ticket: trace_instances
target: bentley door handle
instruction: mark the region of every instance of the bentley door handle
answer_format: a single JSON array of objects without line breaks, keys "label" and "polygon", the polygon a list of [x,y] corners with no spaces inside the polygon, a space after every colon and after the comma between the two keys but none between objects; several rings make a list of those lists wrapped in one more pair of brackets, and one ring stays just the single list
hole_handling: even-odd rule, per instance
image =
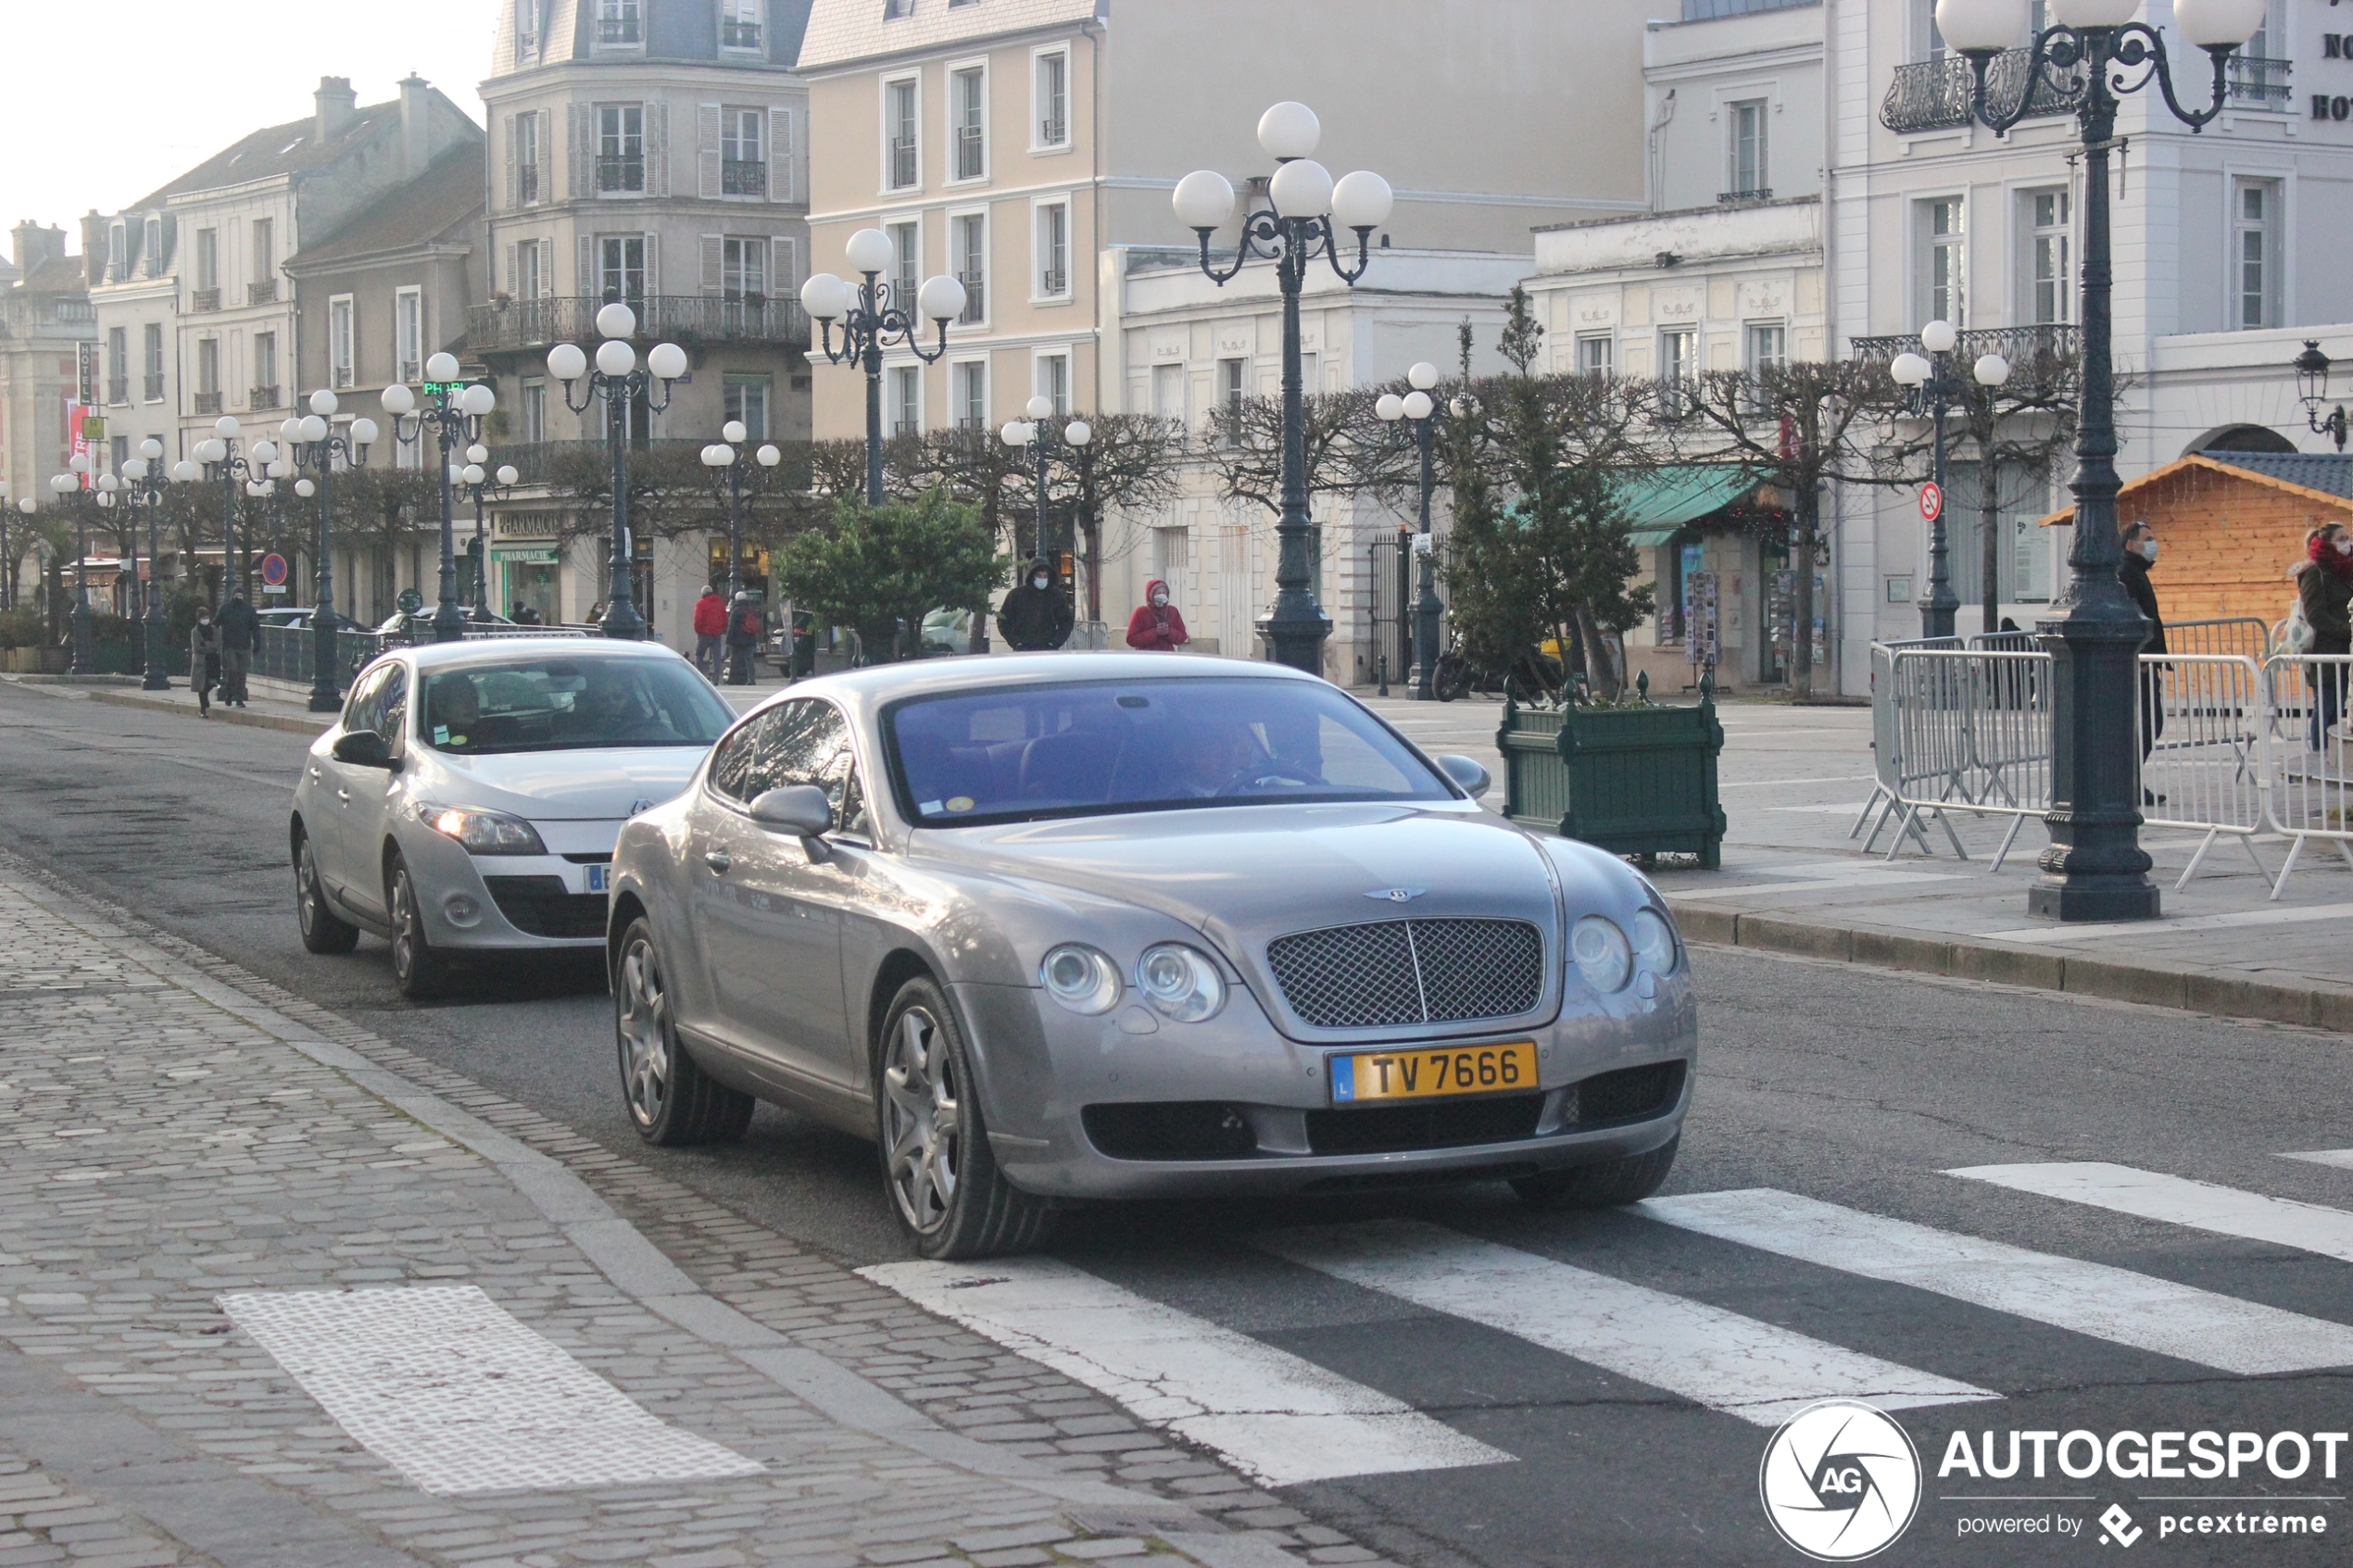
[{"label": "bentley door handle", "polygon": [[338,794],[339,803],[347,805],[350,798],[347,789],[339,789]]},{"label": "bentley door handle", "polygon": [[732,866],[732,858],[725,850],[714,849],[706,852],[703,858],[706,864],[713,873],[725,873]]}]

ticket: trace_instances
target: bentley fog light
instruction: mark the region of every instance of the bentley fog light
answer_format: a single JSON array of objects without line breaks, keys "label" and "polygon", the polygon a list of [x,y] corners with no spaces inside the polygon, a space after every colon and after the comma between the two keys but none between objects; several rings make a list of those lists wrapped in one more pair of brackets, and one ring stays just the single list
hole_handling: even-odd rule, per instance
[{"label": "bentley fog light", "polygon": [[1616,923],[1601,915],[1589,915],[1580,919],[1573,929],[1570,942],[1571,955],[1581,976],[1594,992],[1604,995],[1613,994],[1624,987],[1631,976],[1632,954],[1627,936]]},{"label": "bentley fog light", "polygon": [[1663,977],[1674,972],[1679,960],[1679,947],[1670,923],[1655,910],[1646,908],[1638,912],[1635,918],[1632,937],[1635,962],[1639,969]]},{"label": "bentley fog light", "polygon": [[1040,980],[1048,993],[1062,1006],[1083,1016],[1104,1013],[1118,1003],[1123,986],[1116,966],[1109,957],[1097,949],[1079,944],[1064,944],[1049,950],[1041,962]]},{"label": "bentley fog light", "polygon": [[1225,983],[1214,961],[1198,950],[1177,944],[1159,944],[1144,951],[1137,967],[1137,985],[1151,1006],[1164,1016],[1178,1022],[1201,1022],[1217,1013],[1225,998]]}]

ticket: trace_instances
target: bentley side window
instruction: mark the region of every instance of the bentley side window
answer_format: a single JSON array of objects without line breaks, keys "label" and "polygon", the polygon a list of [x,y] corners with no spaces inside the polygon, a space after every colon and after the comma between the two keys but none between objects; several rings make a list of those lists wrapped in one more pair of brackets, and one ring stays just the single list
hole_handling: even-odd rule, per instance
[{"label": "bentley side window", "polygon": [[799,783],[824,786],[838,810],[842,798],[841,775],[827,776],[837,756],[846,771],[849,752],[848,731],[839,712],[828,703],[813,698],[787,702],[769,710],[731,736],[711,769],[711,786],[714,791],[738,803],[749,803],[766,791]]}]

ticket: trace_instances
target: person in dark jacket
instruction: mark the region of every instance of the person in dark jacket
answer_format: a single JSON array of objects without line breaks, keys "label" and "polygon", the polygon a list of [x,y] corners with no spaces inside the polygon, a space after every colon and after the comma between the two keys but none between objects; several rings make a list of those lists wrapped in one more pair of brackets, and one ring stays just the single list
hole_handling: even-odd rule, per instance
[{"label": "person in dark jacket", "polygon": [[[2168,653],[2162,614],[2149,574],[2158,554],[2158,543],[2148,522],[2138,520],[2126,525],[2122,536],[2123,557],[2119,569],[2120,580],[2144,616],[2151,622],[2151,630],[2140,651],[2145,655]],[[2157,670],[2144,666],[2139,672],[2142,757],[2145,764],[2165,727],[2160,674]],[[2144,787],[2144,805],[2162,804],[2167,797]]]},{"label": "person in dark jacket", "polygon": [[728,667],[726,680],[731,684],[752,684],[754,654],[764,633],[764,621],[760,608],[749,591],[737,591],[729,612],[725,634]]},{"label": "person in dark jacket", "polygon": [[247,601],[243,589],[237,589],[221,610],[218,621],[220,646],[221,697],[224,706],[247,707],[246,682],[253,654],[258,645],[259,626],[258,614]]},{"label": "person in dark jacket", "polygon": [[208,717],[211,692],[220,682],[220,633],[208,608],[200,608],[191,635],[190,680],[199,700],[200,717]]},{"label": "person in dark jacket", "polygon": [[1008,594],[998,610],[999,626],[1009,646],[1021,651],[1045,651],[1062,648],[1073,630],[1075,617],[1072,606],[1054,581],[1051,562],[1042,557],[1033,560],[1023,581]]},{"label": "person in dark jacket", "polygon": [[[2307,558],[2293,569],[2299,607],[2313,633],[2312,655],[2343,655],[2353,651],[2353,620],[2347,613],[2353,603],[2353,536],[2342,523],[2327,522],[2312,530],[2307,537]],[[2345,667],[2337,665],[2308,665],[2308,677],[2316,695],[2308,726],[2309,747],[2315,753],[2322,751],[2345,705]]]},{"label": "person in dark jacket", "polygon": [[1154,578],[1146,584],[1146,602],[1133,611],[1126,638],[1130,647],[1156,651],[1175,651],[1190,640],[1181,614],[1173,605],[1166,583]]}]

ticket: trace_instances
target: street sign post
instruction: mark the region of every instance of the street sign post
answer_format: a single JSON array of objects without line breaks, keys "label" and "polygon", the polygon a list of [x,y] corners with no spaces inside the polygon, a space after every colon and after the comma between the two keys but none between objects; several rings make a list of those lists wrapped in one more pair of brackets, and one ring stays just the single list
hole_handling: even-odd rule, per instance
[{"label": "street sign post", "polygon": [[288,564],[283,555],[272,552],[264,557],[260,563],[260,574],[265,595],[276,595],[287,592]]},{"label": "street sign post", "polygon": [[1942,513],[1944,498],[1940,486],[1932,481],[1923,484],[1919,492],[1919,505],[1920,513],[1924,521],[1933,522]]}]

